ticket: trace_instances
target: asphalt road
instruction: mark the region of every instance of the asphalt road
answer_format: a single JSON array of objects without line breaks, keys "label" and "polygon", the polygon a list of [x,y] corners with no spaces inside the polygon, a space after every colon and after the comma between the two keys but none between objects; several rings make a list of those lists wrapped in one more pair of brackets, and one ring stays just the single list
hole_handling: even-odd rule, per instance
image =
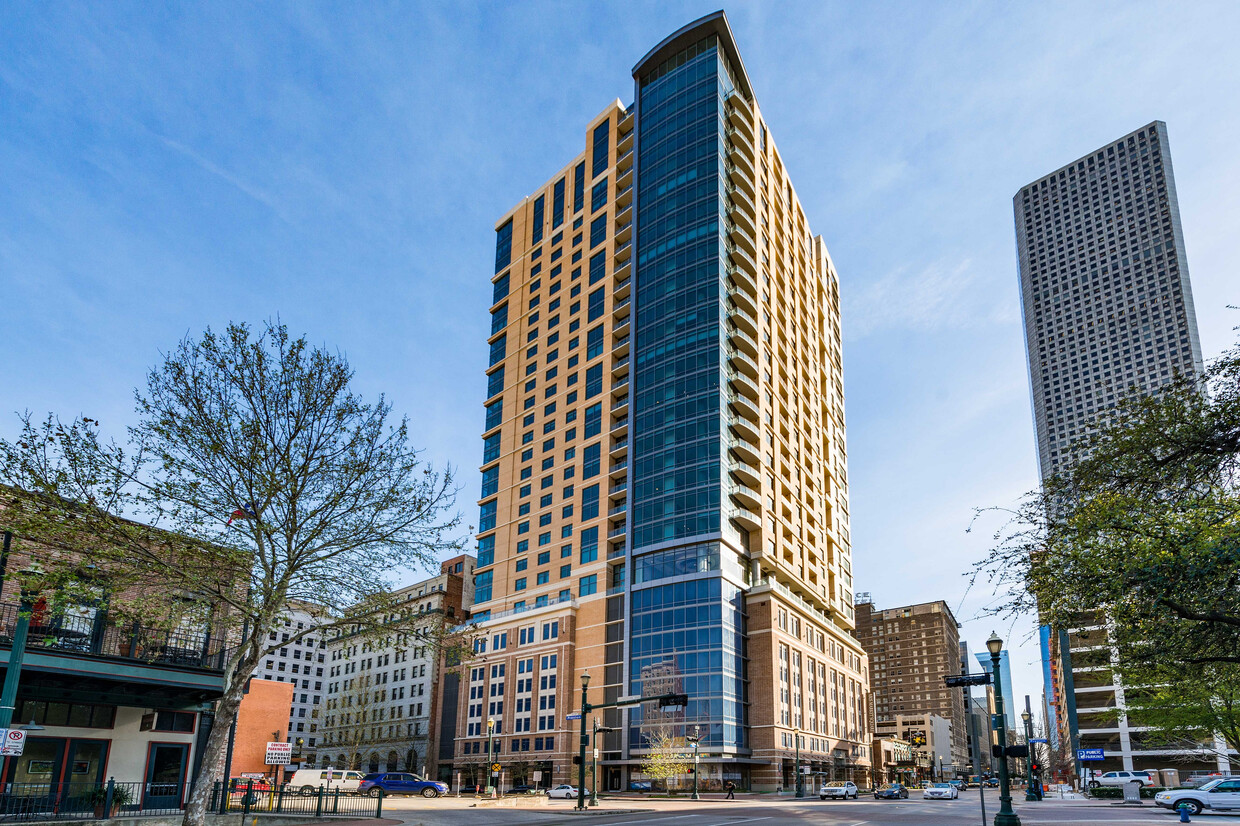
[{"label": "asphalt road", "polygon": [[[714,800],[611,799],[587,815],[572,815],[573,801],[550,801],[546,806],[509,808],[472,808],[473,799],[448,798],[432,801],[394,799],[384,807],[384,815],[412,826],[519,826],[523,824],[554,826],[585,823],[600,826],[785,826],[791,824],[821,824],[829,826],[982,826],[976,790],[954,801],[876,801],[864,798],[855,802],[759,798],[732,801]],[[1025,826],[1056,824],[1063,826],[1092,826],[1097,823],[1134,826],[1178,823],[1176,815],[1148,804],[1139,808],[1084,801],[1048,801],[1028,804],[1019,799],[1014,808]],[[1233,815],[1205,814],[1195,817],[1192,822],[1240,824],[1240,813]],[[998,805],[997,794],[988,792],[986,826],[990,826]],[[630,811],[608,811],[623,807]]]}]

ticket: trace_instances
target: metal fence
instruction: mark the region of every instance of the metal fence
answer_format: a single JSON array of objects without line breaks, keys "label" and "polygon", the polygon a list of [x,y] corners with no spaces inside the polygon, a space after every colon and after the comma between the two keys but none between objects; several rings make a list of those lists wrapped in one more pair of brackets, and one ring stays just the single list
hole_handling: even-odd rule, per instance
[{"label": "metal fence", "polygon": [[287,784],[276,788],[252,783],[234,785],[226,791],[224,783],[216,783],[211,795],[211,810],[221,814],[232,812],[252,813],[293,814],[315,817],[336,816],[381,817],[384,793],[381,789],[375,797],[321,786],[308,794]]},{"label": "metal fence", "polygon": [[182,784],[158,784],[138,782],[118,782],[109,780],[106,784],[83,782],[35,783],[7,783],[0,794],[0,820],[8,821],[81,820],[106,818],[176,814],[181,811],[185,789]]},{"label": "metal fence", "polygon": [[[183,811],[188,789],[184,784],[109,781],[105,784],[84,782],[42,783],[8,783],[0,794],[0,822],[107,819],[117,817],[176,815]],[[230,788],[221,782],[215,782],[210,796],[209,810],[216,813],[289,814],[311,817],[381,817],[384,794],[375,797],[321,787],[310,794],[304,794],[287,786],[273,789],[262,783],[236,784]]]}]

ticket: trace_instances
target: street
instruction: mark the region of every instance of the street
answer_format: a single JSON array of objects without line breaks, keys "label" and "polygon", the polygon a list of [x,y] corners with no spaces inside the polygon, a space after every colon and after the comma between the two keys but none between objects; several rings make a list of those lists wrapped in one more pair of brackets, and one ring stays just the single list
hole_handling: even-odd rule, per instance
[{"label": "street", "polygon": [[[384,816],[412,826],[511,826],[518,824],[558,825],[585,822],[602,826],[636,826],[640,824],[660,824],[664,826],[729,826],[747,824],[758,826],[781,826],[785,824],[838,824],[842,826],[937,826],[982,824],[976,789],[953,801],[925,801],[915,798],[903,801],[877,801],[865,798],[855,801],[821,801],[815,798],[741,798],[734,801],[708,800],[615,798],[604,801],[602,807],[585,816],[572,814],[575,801],[554,800],[543,806],[513,807],[473,807],[475,799],[449,797],[432,801],[395,798],[384,805]],[[1168,824],[1178,822],[1175,814],[1146,803],[1142,808],[1112,805],[1110,801],[1050,800],[1030,804],[1018,799],[1014,805],[1023,825],[1059,824],[1063,826],[1086,826],[1099,822],[1137,826],[1141,824]],[[1194,822],[1240,823],[1240,813],[1224,815],[1204,813],[1193,818]],[[997,791],[986,794],[987,824],[991,824],[998,806]]]}]

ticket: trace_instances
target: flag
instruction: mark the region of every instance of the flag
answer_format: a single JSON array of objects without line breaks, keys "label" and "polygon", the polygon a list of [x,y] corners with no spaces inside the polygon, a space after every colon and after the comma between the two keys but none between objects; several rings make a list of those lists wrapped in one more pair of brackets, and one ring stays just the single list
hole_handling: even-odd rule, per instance
[{"label": "flag", "polygon": [[254,502],[244,504],[238,509],[233,511],[228,520],[227,525],[231,525],[234,519],[257,519],[257,514]]}]

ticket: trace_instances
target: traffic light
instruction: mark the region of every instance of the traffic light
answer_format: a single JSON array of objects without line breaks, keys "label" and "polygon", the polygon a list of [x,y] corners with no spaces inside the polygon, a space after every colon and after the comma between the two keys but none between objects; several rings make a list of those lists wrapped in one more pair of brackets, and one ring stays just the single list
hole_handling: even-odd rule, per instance
[{"label": "traffic light", "polygon": [[1031,770],[1035,773],[1039,772],[1040,768],[1039,764],[1035,763],[1034,762],[1031,766]]}]

